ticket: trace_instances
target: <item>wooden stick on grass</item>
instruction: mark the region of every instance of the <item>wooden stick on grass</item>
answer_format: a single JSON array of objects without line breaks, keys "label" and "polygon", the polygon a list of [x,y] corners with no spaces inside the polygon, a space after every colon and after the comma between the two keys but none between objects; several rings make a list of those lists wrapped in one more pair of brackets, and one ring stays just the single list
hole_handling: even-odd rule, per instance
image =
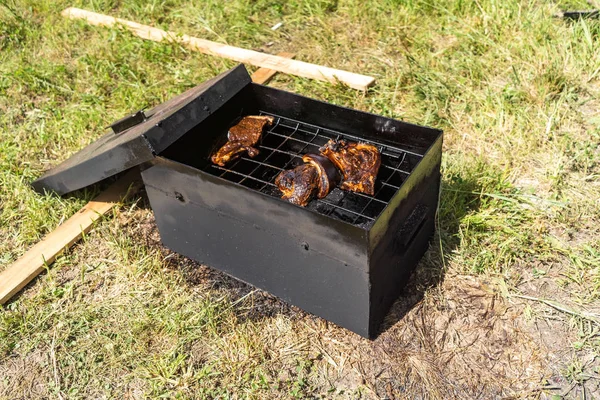
[{"label": "wooden stick on grass", "polygon": [[[253,73],[251,77],[253,82],[258,83],[265,84],[271,80],[271,79],[278,71],[266,68],[260,68]],[[292,59],[295,55],[292,53],[284,52],[280,52],[278,56]]]},{"label": "wooden stick on grass", "polygon": [[[41,241],[35,245],[20,258],[0,273],[0,304],[4,304],[38,275],[48,266],[53,263],[57,256],[77,242],[81,237],[91,229],[95,221],[105,214],[109,212],[122,201],[136,192],[135,188],[131,186],[137,176],[137,171],[130,171],[91,201],[79,211],[49,234]],[[252,76],[253,82],[263,84],[269,81],[278,71],[260,68]],[[292,53],[281,53],[281,57],[293,57]]]},{"label": "wooden stick on grass", "polygon": [[101,193],[93,200],[88,203],[79,211],[49,234],[41,241],[35,245],[20,258],[6,269],[0,273],[0,304],[3,304],[24,287],[38,275],[60,255],[64,250],[69,248],[90,230],[96,220],[111,210],[120,202],[136,191],[130,187],[134,181],[135,177],[139,175],[136,171],[130,171],[115,182],[108,189]]},{"label": "wooden stick on grass", "polygon": [[363,75],[277,56],[227,45],[203,39],[175,33],[135,22],[72,7],[66,9],[61,13],[64,17],[75,19],[82,19],[93,25],[102,26],[122,25],[139,37],[150,40],[160,42],[164,40],[176,42],[206,54],[225,58],[273,70],[303,77],[332,82],[332,83],[341,82],[354,89],[365,90],[374,83],[375,78]]}]

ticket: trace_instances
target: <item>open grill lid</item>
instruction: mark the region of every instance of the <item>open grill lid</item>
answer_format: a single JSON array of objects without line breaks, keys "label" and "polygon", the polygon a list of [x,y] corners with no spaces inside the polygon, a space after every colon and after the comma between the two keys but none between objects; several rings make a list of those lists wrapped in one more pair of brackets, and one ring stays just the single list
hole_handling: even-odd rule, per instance
[{"label": "open grill lid", "polygon": [[39,192],[50,190],[62,195],[95,183],[147,161],[163,151],[224,104],[252,81],[243,65],[239,66],[223,73],[146,112],[140,111],[111,124],[112,130],[51,170],[32,183],[33,188]]}]

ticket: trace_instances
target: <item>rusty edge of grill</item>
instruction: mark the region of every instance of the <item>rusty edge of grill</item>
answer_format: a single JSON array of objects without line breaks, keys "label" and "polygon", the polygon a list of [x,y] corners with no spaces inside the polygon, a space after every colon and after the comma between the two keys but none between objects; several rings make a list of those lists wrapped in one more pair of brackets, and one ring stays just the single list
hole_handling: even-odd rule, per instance
[{"label": "rusty edge of grill", "polygon": [[[294,160],[301,158],[308,148],[312,146],[319,147],[315,140],[343,139],[363,142],[375,145],[382,155],[382,161],[376,184],[377,188],[374,197],[365,194],[335,189],[326,197],[322,199],[313,199],[307,207],[322,214],[359,226],[369,225],[376,219],[402,184],[393,184],[393,179],[401,178],[401,183],[411,172],[399,168],[406,160],[407,155],[422,158],[421,154],[379,143],[375,141],[351,135],[287,118],[271,113],[261,111],[259,115],[267,115],[275,117],[275,122],[262,136],[261,140],[256,146],[260,151],[261,159],[255,159],[244,156],[239,158],[228,168],[215,165],[209,162],[204,171],[220,177],[245,186],[243,181],[250,180],[258,184],[252,189],[276,197],[280,196],[279,190],[274,183],[276,176],[282,171],[293,167]],[[283,154],[291,158],[282,166],[267,162],[275,154]],[[266,180],[254,175],[261,167],[275,170],[270,179]],[[244,172],[235,169],[242,162],[249,162],[256,166],[248,172]],[[285,150],[282,146],[290,140],[299,144],[300,149],[296,151]],[[269,135],[282,139],[278,145],[273,147],[264,144]],[[310,136],[307,141],[293,136],[299,133]],[[385,179],[378,179],[384,169],[388,175]],[[227,177],[228,173],[242,179],[236,181]],[[349,208],[345,203],[351,200],[351,195],[355,199]],[[388,190],[388,195],[383,198],[382,191]],[[292,131],[286,135],[285,130]],[[415,165],[410,165],[411,171]],[[393,191],[390,197],[389,190]]]}]

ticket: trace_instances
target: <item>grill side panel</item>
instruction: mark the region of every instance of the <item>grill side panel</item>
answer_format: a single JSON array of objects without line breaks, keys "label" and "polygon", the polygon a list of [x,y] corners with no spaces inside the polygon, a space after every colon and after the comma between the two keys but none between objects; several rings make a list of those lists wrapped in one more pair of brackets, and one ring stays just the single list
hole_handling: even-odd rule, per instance
[{"label": "grill side panel", "polygon": [[272,293],[282,299],[364,336],[369,335],[369,284],[367,258],[367,232],[292,205],[288,203],[217,178],[190,167],[158,157],[154,165],[142,173],[163,242],[170,249]]},{"label": "grill side panel", "polygon": [[370,337],[376,335],[385,316],[408,282],[411,274],[426,251],[433,236],[435,224],[435,215],[437,210],[441,177],[440,172],[442,140],[441,135],[421,161],[371,229],[369,233],[370,253],[369,261],[371,290],[370,297]]}]

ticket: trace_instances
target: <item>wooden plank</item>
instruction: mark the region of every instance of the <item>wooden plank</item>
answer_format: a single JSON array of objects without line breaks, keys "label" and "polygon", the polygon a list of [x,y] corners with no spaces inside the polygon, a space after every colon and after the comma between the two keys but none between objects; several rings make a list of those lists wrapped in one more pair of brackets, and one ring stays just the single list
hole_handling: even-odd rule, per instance
[{"label": "wooden plank", "polygon": [[41,241],[35,245],[20,258],[0,273],[0,304],[3,304],[24,287],[54,261],[57,256],[70,247],[81,238],[83,234],[89,231],[97,219],[111,210],[121,201],[136,191],[132,184],[139,175],[137,167],[120,178],[108,188],[48,235]]},{"label": "wooden plank", "polygon": [[[253,82],[258,83],[264,84],[270,81],[271,79],[277,72],[276,70],[265,68],[260,68],[252,74],[251,78]],[[295,54],[286,52],[282,52],[277,54],[278,56],[286,58],[294,58]]]},{"label": "wooden plank", "polygon": [[102,26],[108,26],[121,25],[127,28],[136,35],[142,38],[159,42],[166,40],[176,42],[206,54],[231,59],[236,61],[274,70],[280,72],[335,83],[339,81],[354,89],[365,90],[374,83],[375,78],[350,72],[299,61],[246,49],[240,48],[186,35],[179,35],[174,32],[167,31],[138,23],[76,8],[68,8],[61,12],[63,16],[73,19],[82,19],[93,25]]}]

